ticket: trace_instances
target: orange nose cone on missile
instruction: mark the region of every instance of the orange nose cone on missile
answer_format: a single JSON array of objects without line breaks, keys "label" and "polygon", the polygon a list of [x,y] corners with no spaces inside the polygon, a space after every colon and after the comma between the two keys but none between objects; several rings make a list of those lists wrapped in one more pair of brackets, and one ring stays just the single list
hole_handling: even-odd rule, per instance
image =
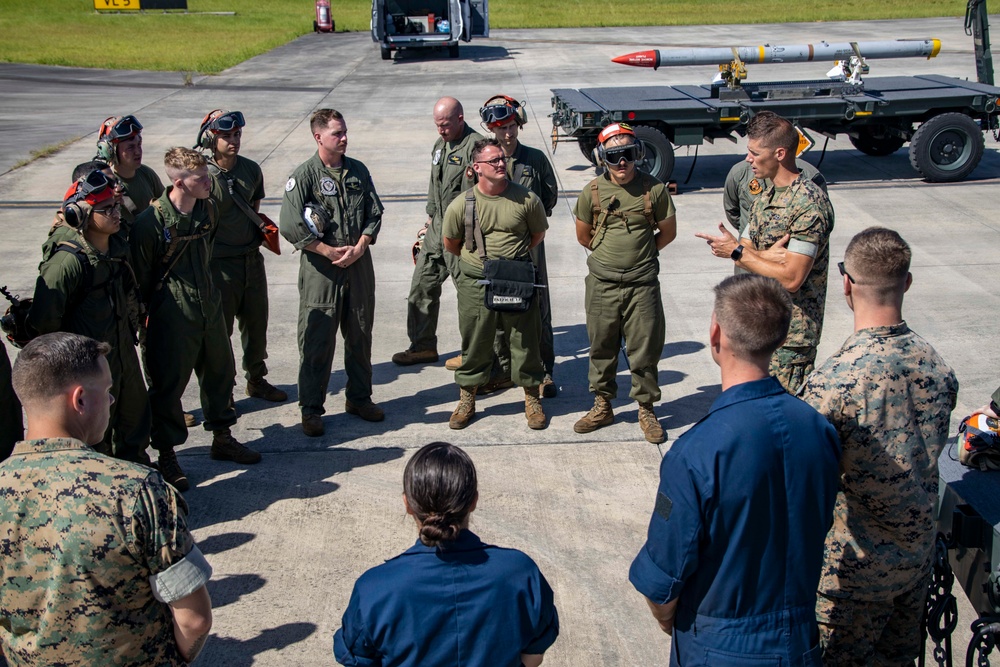
[{"label": "orange nose cone on missile", "polygon": [[657,50],[650,50],[646,51],[636,52],[612,58],[612,61],[616,63],[640,67],[657,67],[659,63],[659,55]]}]

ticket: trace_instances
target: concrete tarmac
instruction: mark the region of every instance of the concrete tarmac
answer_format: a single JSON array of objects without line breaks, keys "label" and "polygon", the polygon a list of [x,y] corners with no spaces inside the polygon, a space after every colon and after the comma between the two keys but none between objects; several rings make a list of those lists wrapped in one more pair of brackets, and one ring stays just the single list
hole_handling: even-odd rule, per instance
[{"label": "concrete tarmac", "polygon": [[[315,151],[307,123],[311,110],[332,105],[346,114],[351,155],[367,163],[386,208],[381,235],[372,250],[379,285],[373,351],[375,399],[388,413],[385,422],[371,425],[343,412],[343,357],[334,360],[323,438],[302,435],[296,401],[297,257],[283,241],[282,256],[266,255],[271,305],[269,380],[290,392],[290,402],[279,406],[244,397],[242,377],[237,385],[238,438],[264,453],[263,463],[246,469],[208,459],[209,434],[196,427],[178,454],[194,486],[187,494],[194,531],[216,572],[211,584],[216,626],[199,665],[332,665],[331,641],[357,575],[410,546],[417,535],[400,502],[403,465],[415,448],[438,439],[468,447],[481,475],[480,503],[471,525],[487,541],[522,549],[536,560],[555,590],[563,633],[545,658],[553,666],[666,664],[670,645],[627,580],[628,566],[644,540],[663,452],[707,410],[720,391],[718,372],[706,348],[712,286],[733,272],[729,261],[714,258],[694,232],[712,231],[723,218],[721,187],[730,166],[745,155],[745,140],[704,145],[676,150],[678,237],[660,256],[667,335],[659,375],[664,397],[656,409],[671,441],[659,447],[642,440],[623,360],[615,425],[582,437],[571,426],[590,407],[583,305],[584,250],[575,241],[571,209],[594,171],[573,144],[549,145],[550,88],[708,82],[716,68],[634,69],[610,63],[612,56],[659,46],[727,45],[938,37],[945,45],[937,59],[872,61],[872,75],[935,73],[975,79],[972,45],[960,18],[944,19],[769,25],[494,31],[492,38],[462,45],[459,60],[441,53],[404,53],[384,62],[366,34],[308,35],[215,76],[194,78],[187,86],[181,74],[0,65],[0,229],[4,234],[0,283],[27,297],[32,292],[41,244],[75,165],[93,157],[98,125],[108,116],[135,113],[144,125],[145,161],[163,176],[162,155],[171,145],[193,145],[201,118],[213,108],[240,109],[247,119],[242,153],[263,165],[267,195],[261,210],[276,219],[287,174]],[[459,393],[443,361],[460,350],[454,288],[445,286],[439,333],[439,363],[400,369],[389,358],[406,347],[406,301],[411,275],[410,247],[422,223],[431,147],[437,135],[430,114],[436,98],[451,94],[464,102],[469,123],[478,128],[478,106],[498,92],[524,100],[530,117],[521,140],[550,153],[563,191],[546,239],[556,336],[558,398],[543,401],[551,425],[540,433],[527,428],[519,389],[479,399],[477,420],[463,432],[446,427]],[[898,229],[913,247],[914,283],[906,299],[906,319],[954,366],[962,386],[952,425],[990,398],[1000,367],[995,328],[1000,227],[994,214],[1000,169],[998,145],[990,136],[981,166],[962,184],[926,184],[911,170],[905,150],[881,159],[856,152],[846,138],[829,142],[821,164],[838,217],[831,241],[831,279],[820,360],[832,353],[853,329],[834,268],[851,236],[874,223]],[[750,67],[750,81],[823,77],[829,63]],[[962,609],[954,656],[962,659],[973,614],[960,592]],[[55,155],[12,170],[35,149],[78,138]],[[201,417],[195,381],[185,394],[185,407]],[[806,157],[819,163],[822,143]]]}]

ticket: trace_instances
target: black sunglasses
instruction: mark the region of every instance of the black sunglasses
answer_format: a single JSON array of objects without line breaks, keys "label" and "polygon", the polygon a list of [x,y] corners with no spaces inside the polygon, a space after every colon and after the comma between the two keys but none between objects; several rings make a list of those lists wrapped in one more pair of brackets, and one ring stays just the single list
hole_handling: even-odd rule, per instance
[{"label": "black sunglasses", "polygon": [[515,114],[515,110],[513,106],[512,105],[492,105],[480,108],[480,114],[482,119],[486,124],[500,123],[504,122],[510,118]]},{"label": "black sunglasses", "polygon": [[129,115],[118,120],[108,133],[108,138],[113,141],[117,141],[138,134],[144,128],[133,115]]},{"label": "black sunglasses", "polygon": [[850,274],[846,271],[844,262],[842,261],[837,264],[839,271],[842,276],[846,276],[851,284],[856,284],[856,282]]},{"label": "black sunglasses", "polygon": [[218,117],[209,123],[208,128],[215,132],[229,132],[237,128],[245,127],[245,119],[242,113],[238,111],[234,111]]}]

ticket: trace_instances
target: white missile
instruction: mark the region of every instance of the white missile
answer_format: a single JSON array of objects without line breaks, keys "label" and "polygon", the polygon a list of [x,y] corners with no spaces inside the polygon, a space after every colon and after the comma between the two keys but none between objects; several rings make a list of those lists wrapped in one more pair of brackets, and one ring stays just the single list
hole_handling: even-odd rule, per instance
[{"label": "white missile", "polygon": [[613,62],[642,67],[712,65],[723,65],[733,62],[737,58],[745,64],[765,64],[847,60],[859,54],[863,59],[874,59],[920,57],[933,58],[940,52],[941,44],[939,39],[866,41],[837,43],[819,42],[815,44],[742,46],[738,47],[716,47],[661,49],[636,52],[612,58]]}]

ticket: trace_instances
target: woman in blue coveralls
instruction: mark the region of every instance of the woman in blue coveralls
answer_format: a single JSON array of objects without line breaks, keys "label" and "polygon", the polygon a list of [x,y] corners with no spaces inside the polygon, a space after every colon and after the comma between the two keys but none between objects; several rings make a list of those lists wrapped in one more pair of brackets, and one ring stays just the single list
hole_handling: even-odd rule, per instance
[{"label": "woman in blue coveralls", "polygon": [[532,559],[520,551],[485,544],[467,527],[478,500],[476,469],[464,450],[441,441],[422,447],[405,465],[403,502],[407,513],[414,518],[420,535],[414,547],[363,574],[356,583],[340,629],[334,634],[334,653],[339,664],[378,667],[477,667],[487,665],[499,667],[536,667],[558,635],[558,619],[551,588]]}]

